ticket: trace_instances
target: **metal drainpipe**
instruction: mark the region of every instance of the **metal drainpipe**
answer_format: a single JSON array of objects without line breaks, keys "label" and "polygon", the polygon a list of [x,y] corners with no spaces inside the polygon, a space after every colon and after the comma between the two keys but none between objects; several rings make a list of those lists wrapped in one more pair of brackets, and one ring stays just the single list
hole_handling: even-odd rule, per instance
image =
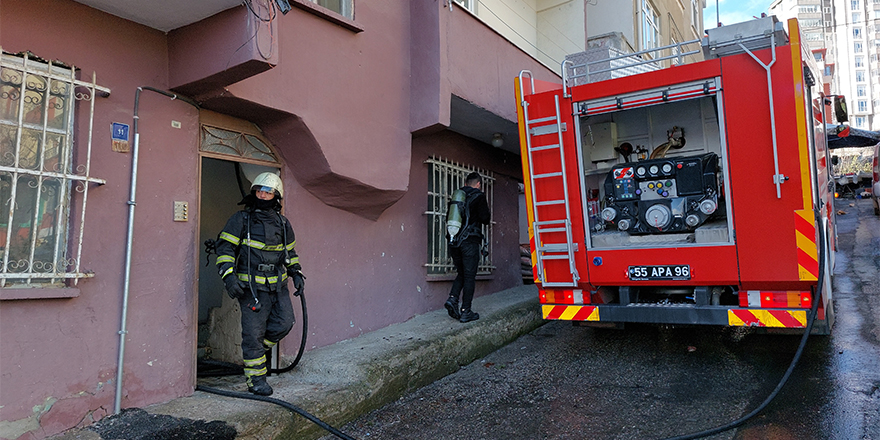
[{"label": "metal drainpipe", "polygon": [[193,100],[162,90],[146,86],[137,88],[134,103],[132,165],[130,190],[128,218],[124,274],[123,301],[121,323],[119,333],[119,349],[116,382],[114,414],[118,414],[121,409],[123,366],[125,344],[129,293],[132,249],[134,216],[136,203],[136,191],[138,164],[139,143],[138,120],[139,97],[142,90],[149,90],[169,97],[173,100],[179,99],[199,109],[198,104]]}]

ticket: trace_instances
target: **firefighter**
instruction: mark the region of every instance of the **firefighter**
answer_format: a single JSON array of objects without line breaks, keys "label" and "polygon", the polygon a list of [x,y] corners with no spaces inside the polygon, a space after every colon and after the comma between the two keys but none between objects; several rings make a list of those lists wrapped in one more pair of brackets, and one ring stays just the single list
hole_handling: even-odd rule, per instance
[{"label": "firefighter", "polygon": [[271,395],[273,391],[266,379],[268,369],[266,353],[291,331],[294,321],[294,314],[288,288],[288,278],[292,278],[297,295],[302,294],[304,278],[295,248],[295,236],[288,219],[280,214],[283,185],[279,176],[271,172],[265,172],[255,177],[250,193],[239,203],[245,207],[231,216],[220,235],[217,245],[217,265],[229,296],[238,300],[241,310],[242,340],[242,352],[248,389],[252,393],[265,396]]}]

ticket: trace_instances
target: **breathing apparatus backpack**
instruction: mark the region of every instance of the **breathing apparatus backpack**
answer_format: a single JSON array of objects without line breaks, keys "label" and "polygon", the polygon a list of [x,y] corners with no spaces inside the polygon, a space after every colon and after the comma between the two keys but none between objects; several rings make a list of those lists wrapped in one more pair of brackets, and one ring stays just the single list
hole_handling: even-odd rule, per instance
[{"label": "breathing apparatus backpack", "polygon": [[472,231],[470,220],[470,203],[479,195],[478,191],[473,192],[470,197],[462,188],[454,191],[448,205],[446,220],[447,235],[449,239],[449,245],[453,247],[459,247],[465,238],[471,235]]}]

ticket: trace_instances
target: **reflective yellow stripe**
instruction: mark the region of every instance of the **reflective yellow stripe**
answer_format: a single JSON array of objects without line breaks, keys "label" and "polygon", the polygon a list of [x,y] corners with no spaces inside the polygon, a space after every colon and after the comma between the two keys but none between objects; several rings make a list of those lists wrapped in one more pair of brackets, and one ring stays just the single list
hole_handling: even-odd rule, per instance
[{"label": "reflective yellow stripe", "polygon": [[216,260],[216,262],[218,265],[222,263],[233,263],[234,265],[235,259],[233,256],[224,255],[222,256],[218,256]]},{"label": "reflective yellow stripe", "polygon": [[266,356],[264,355],[260,357],[255,359],[245,359],[243,360],[246,367],[251,367],[258,366],[266,362]]},{"label": "reflective yellow stripe", "polygon": [[298,264],[299,262],[299,256],[290,259],[290,265]]},{"label": "reflective yellow stripe", "polygon": [[236,246],[240,244],[240,238],[229,233],[225,232],[221,232],[220,237],[220,238],[229,242]]},{"label": "reflective yellow stripe", "polygon": [[295,247],[295,239],[294,241],[290,243],[286,246],[286,250],[290,251],[294,249]]},{"label": "reflective yellow stripe", "polygon": [[263,341],[263,345],[266,347],[271,349],[273,347],[277,344],[277,342],[273,342],[268,340],[269,339],[264,339]]},{"label": "reflective yellow stripe", "polygon": [[[270,277],[254,276],[253,278],[256,283],[261,284],[275,284],[279,282],[279,277],[277,276]],[[246,282],[250,281],[247,274],[238,274],[239,280]],[[288,277],[286,273],[282,273],[280,280],[282,282],[287,281]]]},{"label": "reflective yellow stripe", "polygon": [[244,371],[245,375],[249,377],[254,376],[259,376],[266,375],[267,373],[267,369],[268,368],[264,367],[259,369],[244,368]]},{"label": "reflective yellow stripe", "polygon": [[242,243],[242,245],[255,249],[269,251],[281,251],[285,248],[283,244],[273,245],[266,245],[265,243],[261,242],[251,239],[245,239]]},{"label": "reflective yellow stripe", "polygon": [[225,271],[221,273],[221,279],[225,277],[233,272],[233,267],[230,267]]}]

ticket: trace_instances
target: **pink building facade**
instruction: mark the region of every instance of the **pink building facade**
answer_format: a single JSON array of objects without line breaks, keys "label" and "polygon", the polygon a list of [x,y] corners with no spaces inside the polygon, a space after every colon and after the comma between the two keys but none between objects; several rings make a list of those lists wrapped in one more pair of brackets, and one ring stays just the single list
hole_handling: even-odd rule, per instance
[{"label": "pink building facade", "polygon": [[[207,268],[202,242],[217,235],[255,172],[277,168],[285,184],[284,211],[297,234],[297,248],[307,279],[309,349],[357,336],[441,307],[452,283],[441,244],[435,238],[438,215],[445,207],[439,197],[465,169],[478,169],[490,179],[493,222],[477,295],[492,293],[521,284],[519,207],[522,176],[516,127],[513,81],[522,69],[529,69],[536,79],[559,82],[559,77],[465,11],[441,1],[355,1],[353,18],[298,0],[289,13],[272,15],[272,2],[251,0],[252,10],[241,4],[165,32],[70,0],[4,0],[0,6],[0,43],[4,56],[0,98],[0,202],[0,255],[4,255],[0,301],[0,439],[40,439],[112,414],[117,403],[123,408],[149,405],[194,393],[198,357],[235,358],[235,314],[226,300],[212,260]],[[51,62],[81,97],[27,87],[25,61],[38,72]],[[57,176],[64,166],[49,163],[51,141],[41,139],[42,132],[70,147],[71,180]],[[299,345],[298,333],[281,342],[281,355],[294,355]],[[50,109],[30,107],[29,96],[55,103],[67,119]],[[28,206],[28,187],[41,194],[59,194]],[[128,125],[128,139],[113,139],[113,123]],[[43,251],[66,262],[40,265]],[[71,129],[65,134],[53,134],[53,120]],[[35,150],[19,132],[34,134]],[[491,146],[492,137],[501,137],[502,147]]]}]

